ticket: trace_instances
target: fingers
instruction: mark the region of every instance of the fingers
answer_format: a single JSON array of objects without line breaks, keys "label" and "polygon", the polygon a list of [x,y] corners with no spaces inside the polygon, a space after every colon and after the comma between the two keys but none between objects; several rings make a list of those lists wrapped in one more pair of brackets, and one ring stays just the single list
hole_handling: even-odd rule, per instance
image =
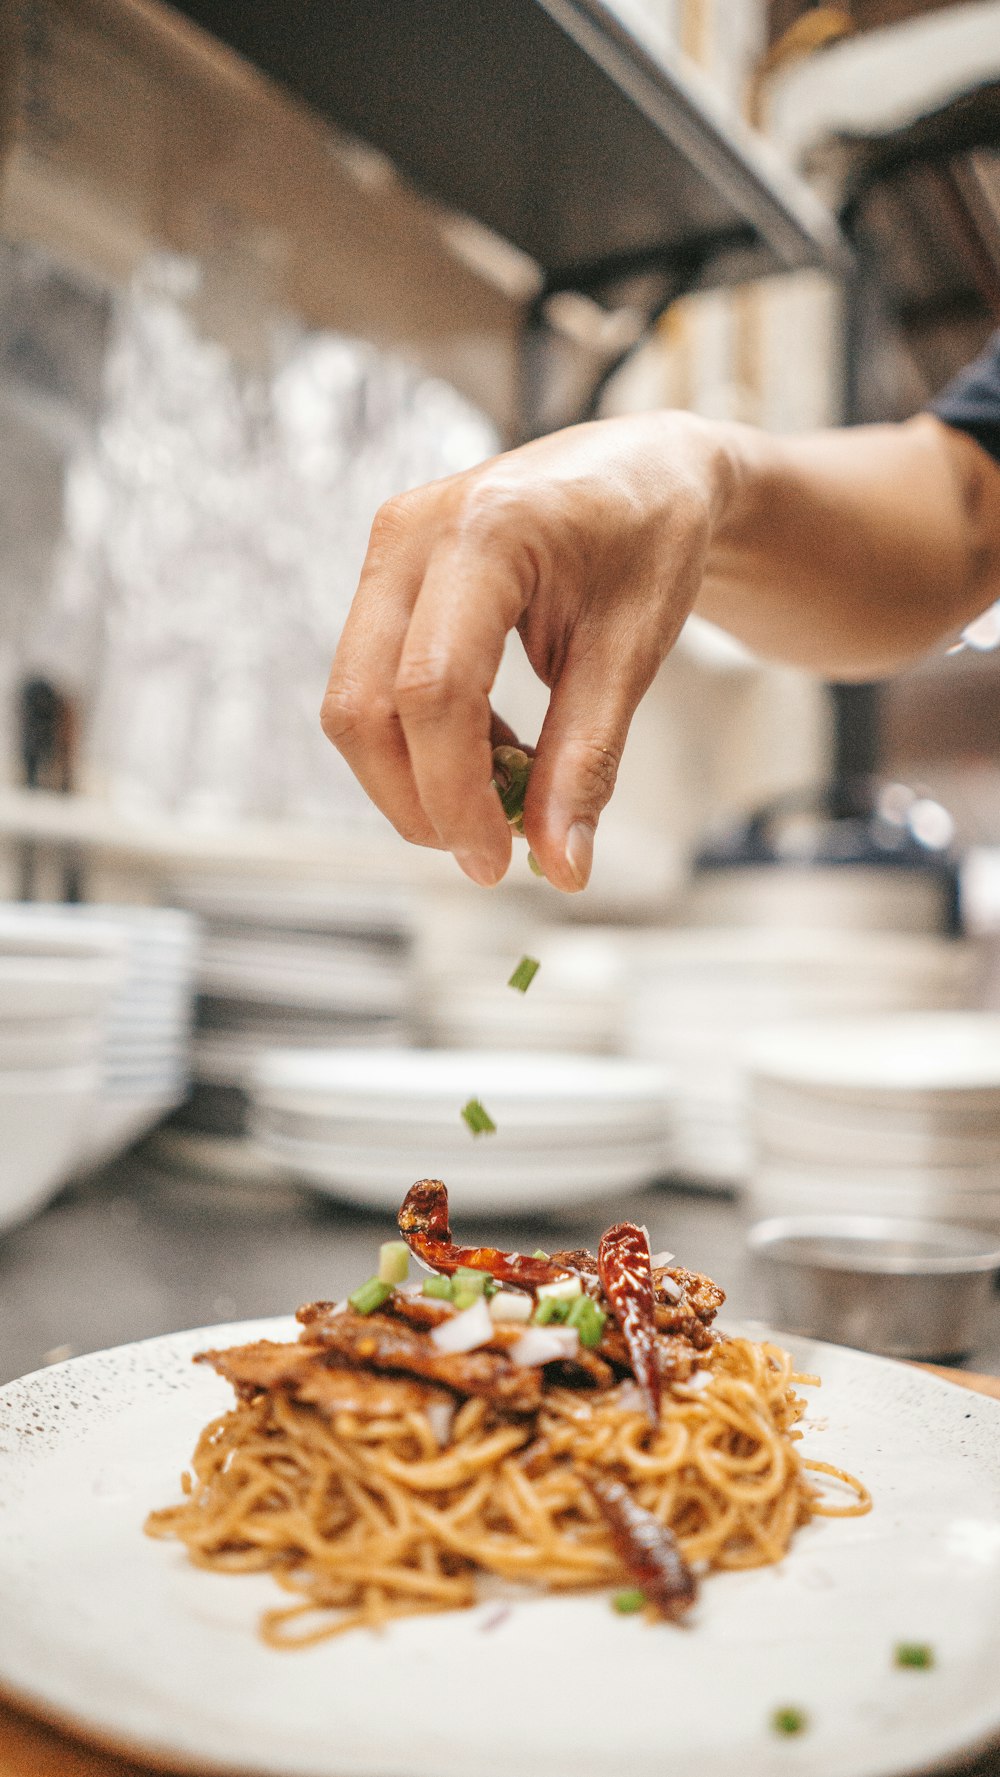
[{"label": "fingers", "polygon": [[414,607],[396,674],[395,697],[421,807],[443,844],[452,850],[465,873],[485,887],[499,882],[511,859],[511,835],[492,781],[492,747],[498,723],[490,708],[489,697],[507,636],[521,615],[527,599],[518,574],[499,551],[494,555],[459,544],[440,549],[432,555]]},{"label": "fingers", "polygon": [[441,849],[443,843],[422,807],[396,705],[394,686],[406,633],[420,586],[424,561],[418,527],[395,522],[390,505],[377,518],[360,582],[335,655],[321,714],[323,731],[344,757],[370,797],[407,841]]},{"label": "fingers", "polygon": [[613,790],[631,720],[659,665],[661,655],[656,647],[638,647],[635,640],[610,633],[572,642],[561,674],[555,686],[539,740],[525,804],[525,829],[532,851],[549,882],[568,893],[583,889],[590,878],[597,821]]}]

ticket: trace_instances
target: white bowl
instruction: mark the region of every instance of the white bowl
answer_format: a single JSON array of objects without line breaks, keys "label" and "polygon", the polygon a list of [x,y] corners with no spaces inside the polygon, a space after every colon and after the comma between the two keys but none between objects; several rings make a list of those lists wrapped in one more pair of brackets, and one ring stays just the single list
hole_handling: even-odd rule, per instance
[{"label": "white bowl", "polygon": [[79,1156],[81,1137],[87,1118],[98,1097],[100,1078],[97,1066],[49,1070],[42,1069],[0,1073],[0,1227],[10,1226],[42,1207],[70,1175]]},{"label": "white bowl", "polygon": [[95,1062],[101,1050],[102,1026],[98,1018],[44,1018],[9,1019],[0,1021],[0,1070],[59,1069]]}]

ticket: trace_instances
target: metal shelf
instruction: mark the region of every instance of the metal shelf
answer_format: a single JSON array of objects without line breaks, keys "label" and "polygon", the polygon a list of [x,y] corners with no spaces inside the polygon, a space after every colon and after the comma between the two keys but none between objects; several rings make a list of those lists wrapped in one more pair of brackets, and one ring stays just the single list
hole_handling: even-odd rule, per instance
[{"label": "metal shelf", "polygon": [[263,0],[179,0],[183,13],[340,127],[382,151],[424,191],[487,226],[532,257],[541,268],[547,289],[584,289],[598,295],[640,268],[682,269],[685,287],[731,282],[786,269],[843,264],[843,247],[836,225],[822,204],[751,131],[737,128],[688,73],[653,56],[601,0]]}]

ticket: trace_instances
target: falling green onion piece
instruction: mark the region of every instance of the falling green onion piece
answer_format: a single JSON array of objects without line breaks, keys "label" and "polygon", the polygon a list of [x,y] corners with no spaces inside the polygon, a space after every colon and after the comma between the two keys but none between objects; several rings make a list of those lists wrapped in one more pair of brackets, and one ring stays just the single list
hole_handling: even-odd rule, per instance
[{"label": "falling green onion piece", "polygon": [[804,1712],[794,1707],[782,1707],[774,1711],[771,1717],[771,1726],[774,1732],[787,1736],[793,1736],[802,1733],[808,1725],[808,1718]]},{"label": "falling green onion piece", "polygon": [[544,872],[533,852],[529,850],[527,856],[527,861],[530,871],[537,877],[544,878]]},{"label": "falling green onion piece", "polygon": [[422,1293],[425,1297],[451,1301],[453,1297],[452,1281],[450,1277],[438,1275],[424,1277],[422,1285]]},{"label": "falling green onion piece", "polygon": [[532,983],[540,967],[539,961],[525,954],[520,960],[508,981],[508,986],[524,994]]},{"label": "falling green onion piece", "polygon": [[409,1250],[403,1241],[392,1241],[381,1244],[379,1252],[378,1279],[391,1286],[399,1285],[407,1279],[409,1266]]},{"label": "falling green onion piece", "polygon": [[348,1298],[349,1304],[355,1311],[363,1315],[368,1315],[383,1306],[392,1293],[393,1285],[376,1276],[366,1281]]},{"label": "falling green onion piece", "polygon": [[523,814],[525,797],[533,761],[522,749],[507,745],[493,748],[493,783],[499,795],[505,816],[515,832],[523,835]]},{"label": "falling green onion piece", "polygon": [[471,1099],[462,1109],[461,1115],[474,1136],[496,1133],[497,1126],[478,1099]]},{"label": "falling green onion piece", "polygon": [[899,1643],[895,1649],[895,1664],[899,1667],[918,1669],[926,1669],[934,1666],[934,1649],[928,1644]]},{"label": "falling green onion piece", "polygon": [[625,1615],[635,1614],[643,1610],[646,1604],[646,1597],[644,1592],[637,1588],[628,1588],[619,1591],[612,1597],[612,1607],[617,1613]]}]

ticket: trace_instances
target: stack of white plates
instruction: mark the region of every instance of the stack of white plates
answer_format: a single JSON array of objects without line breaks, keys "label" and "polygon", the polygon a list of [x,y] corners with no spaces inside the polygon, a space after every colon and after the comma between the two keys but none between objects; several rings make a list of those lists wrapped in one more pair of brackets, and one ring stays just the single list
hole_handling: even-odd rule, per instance
[{"label": "stack of white plates", "polygon": [[624,1021],[625,951],[613,930],[563,931],[551,927],[527,933],[522,950],[540,962],[540,969],[525,994],[507,985],[520,953],[515,946],[480,945],[473,951],[444,946],[422,964],[423,981],[419,998],[424,1036],[433,1044],[448,1048],[509,1049],[605,1054],[621,1051]]},{"label": "stack of white plates", "polygon": [[748,1047],[747,1066],[756,1155],[749,1192],[755,1217],[817,1211],[925,1218],[1000,1228],[1000,1015],[989,1013],[944,1013],[799,1023],[758,1036]]},{"label": "stack of white plates", "polygon": [[101,1091],[81,1144],[75,1171],[91,1171],[131,1145],[185,1099],[188,1088],[194,980],[198,948],[198,926],[192,915],[170,908],[90,903],[81,905],[23,904],[17,913],[25,925],[54,924],[71,933],[98,924],[114,944],[121,958],[120,975],[107,1005],[100,1045]]},{"label": "stack of white plates", "polygon": [[193,1069],[196,1090],[182,1117],[186,1126],[211,1135],[237,1135],[244,1127],[247,1089],[260,1054],[276,1047],[382,1047],[406,1041],[411,987],[412,914],[407,897],[388,891],[340,885],[266,883],[215,877],[174,885],[173,898],[198,914],[204,924]]},{"label": "stack of white plates", "polygon": [[[394,1212],[413,1180],[427,1175],[445,1180],[459,1212],[549,1211],[637,1190],[667,1170],[665,1131],[669,1081],[660,1068],[628,1061],[545,1054],[398,1050],[376,1055],[361,1051],[275,1052],[261,1059],[253,1092],[252,1129],[260,1146],[297,1176],[329,1194]],[[496,1134],[473,1135],[462,1118],[462,1107],[477,1098],[498,1127]]]},{"label": "stack of white plates", "polygon": [[101,1056],[108,1002],[122,972],[122,946],[118,934],[101,922],[41,916],[17,903],[0,907],[0,1228],[22,1219],[43,1205],[65,1181],[73,1169],[101,1088]]},{"label": "stack of white plates", "polygon": [[686,928],[650,936],[637,946],[629,1001],[626,1046],[632,1055],[663,1061],[672,1069],[676,1087],[674,1138],[678,1171],[691,1181],[709,1188],[740,1183],[748,1174],[751,1153],[746,1109],[744,1051],[747,1037],[756,1030],[796,1018],[824,1015],[954,1009],[969,1004],[974,989],[975,955],[966,946],[945,938],[888,933],[753,929]]}]

